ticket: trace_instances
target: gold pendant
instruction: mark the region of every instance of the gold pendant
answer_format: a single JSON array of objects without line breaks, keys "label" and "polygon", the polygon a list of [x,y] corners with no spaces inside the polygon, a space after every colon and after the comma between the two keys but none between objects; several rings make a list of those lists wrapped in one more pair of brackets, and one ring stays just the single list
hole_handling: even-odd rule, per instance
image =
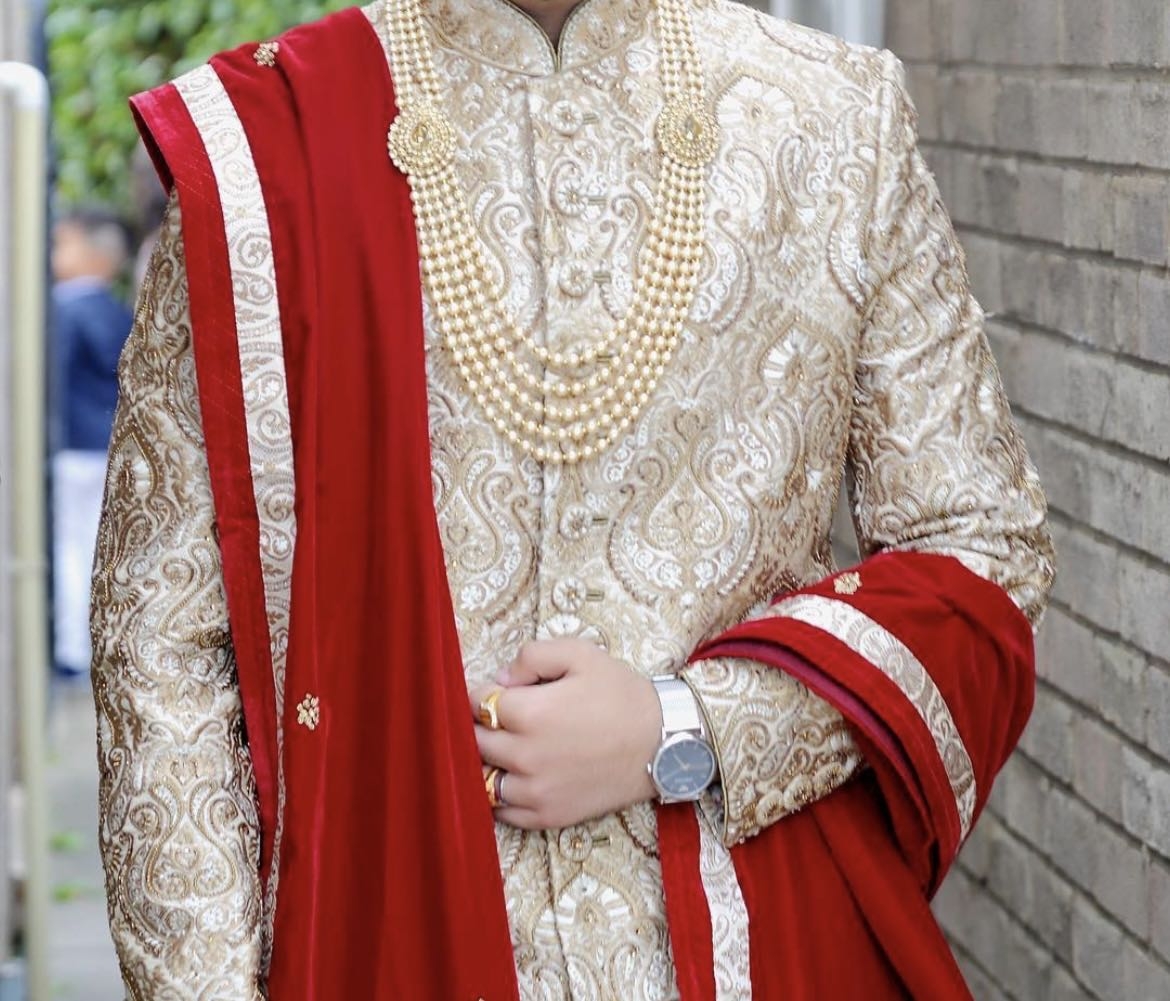
[{"label": "gold pendant", "polygon": [[701,167],[713,158],[718,148],[720,136],[718,124],[714,116],[700,100],[685,97],[672,99],[662,111],[657,123],[656,133],[660,146],[667,157],[684,166]]},{"label": "gold pendant", "polygon": [[420,102],[412,107],[400,113],[390,127],[387,142],[390,158],[402,172],[411,177],[427,177],[454,163],[457,141],[454,130],[441,111],[429,102]]}]

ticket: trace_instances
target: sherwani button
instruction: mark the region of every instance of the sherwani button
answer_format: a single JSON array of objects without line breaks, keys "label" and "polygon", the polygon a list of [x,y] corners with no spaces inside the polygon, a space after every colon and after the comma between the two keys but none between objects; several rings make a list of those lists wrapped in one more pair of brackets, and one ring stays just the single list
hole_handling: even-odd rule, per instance
[{"label": "sherwani button", "polygon": [[570,541],[578,541],[584,538],[590,529],[603,527],[609,524],[610,518],[603,514],[594,513],[582,505],[577,504],[568,506],[559,522],[559,530],[562,536]]},{"label": "sherwani button", "polygon": [[583,264],[576,262],[566,265],[562,270],[558,284],[561,290],[566,296],[574,298],[581,298],[585,296],[594,280],[593,273]]},{"label": "sherwani button", "polygon": [[584,190],[580,182],[573,179],[566,179],[557,184],[551,192],[553,205],[562,215],[572,218],[577,218],[585,212],[591,200],[591,194]]},{"label": "sherwani button", "polygon": [[569,541],[578,541],[585,537],[590,527],[594,522],[594,517],[588,509],[582,505],[571,505],[564,512],[559,523],[560,534]]},{"label": "sherwani button", "polygon": [[574,136],[584,122],[584,116],[577,106],[569,100],[561,100],[552,105],[550,117],[553,128],[562,135],[569,137]]},{"label": "sherwani button", "polygon": [[575,826],[561,830],[558,840],[558,848],[561,855],[571,861],[580,863],[586,860],[591,853],[594,845],[594,840],[590,831],[582,826]]},{"label": "sherwani button", "polygon": [[574,614],[580,611],[586,599],[588,592],[584,584],[578,579],[570,577],[558,581],[554,586],[552,594],[552,603],[557,610],[566,614]]}]

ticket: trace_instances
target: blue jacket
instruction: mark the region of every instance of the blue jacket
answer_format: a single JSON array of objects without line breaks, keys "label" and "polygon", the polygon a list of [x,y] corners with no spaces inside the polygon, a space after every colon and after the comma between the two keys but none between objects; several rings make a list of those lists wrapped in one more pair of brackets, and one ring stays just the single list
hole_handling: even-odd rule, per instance
[{"label": "blue jacket", "polygon": [[54,338],[52,348],[56,361],[55,408],[60,436],[57,448],[99,451],[107,451],[117,396],[117,362],[132,325],[133,314],[106,286],[96,283],[74,281],[57,284],[52,295]]}]

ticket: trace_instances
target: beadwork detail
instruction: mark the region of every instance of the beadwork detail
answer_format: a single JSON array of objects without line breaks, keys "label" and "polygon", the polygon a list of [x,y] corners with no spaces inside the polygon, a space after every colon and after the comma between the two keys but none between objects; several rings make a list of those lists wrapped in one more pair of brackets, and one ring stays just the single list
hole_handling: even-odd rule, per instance
[{"label": "beadwork detail", "polygon": [[588,347],[563,353],[536,343],[505,307],[503,291],[496,287],[455,169],[455,135],[442,107],[431,42],[418,0],[385,0],[389,50],[400,111],[387,136],[391,159],[409,178],[423,275],[444,342],[466,386],[496,430],[514,446],[542,463],[573,464],[599,454],[636,420],[656,388],[675,351],[694,298],[702,256],[706,201],[705,168],[719,146],[719,127],[707,104],[703,74],[686,0],[660,0],[657,6],[662,80],[666,101],[656,132],[662,155],[654,212],[638,262],[632,306],[613,327]]},{"label": "beadwork detail", "polygon": [[319,724],[320,718],[320,707],[319,698],[308,693],[297,707],[297,722],[311,730],[315,730]]},{"label": "beadwork detail", "polygon": [[254,54],[254,58],[257,64],[264,67],[271,68],[276,65],[276,58],[279,51],[279,43],[274,41],[270,41],[259,44]]},{"label": "beadwork detail", "polygon": [[841,574],[834,579],[834,590],[837,594],[848,595],[856,594],[860,590],[862,583],[860,574],[856,572],[847,572]]}]

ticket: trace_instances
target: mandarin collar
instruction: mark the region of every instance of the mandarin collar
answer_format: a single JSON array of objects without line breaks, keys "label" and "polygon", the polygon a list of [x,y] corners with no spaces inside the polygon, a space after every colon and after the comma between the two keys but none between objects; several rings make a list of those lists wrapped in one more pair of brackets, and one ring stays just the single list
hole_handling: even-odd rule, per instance
[{"label": "mandarin collar", "polygon": [[587,65],[629,44],[646,30],[654,0],[584,0],[571,12],[555,48],[535,19],[507,0],[421,0],[424,14],[438,35],[440,43],[476,60],[525,75],[546,76],[563,69],[572,69]]}]

